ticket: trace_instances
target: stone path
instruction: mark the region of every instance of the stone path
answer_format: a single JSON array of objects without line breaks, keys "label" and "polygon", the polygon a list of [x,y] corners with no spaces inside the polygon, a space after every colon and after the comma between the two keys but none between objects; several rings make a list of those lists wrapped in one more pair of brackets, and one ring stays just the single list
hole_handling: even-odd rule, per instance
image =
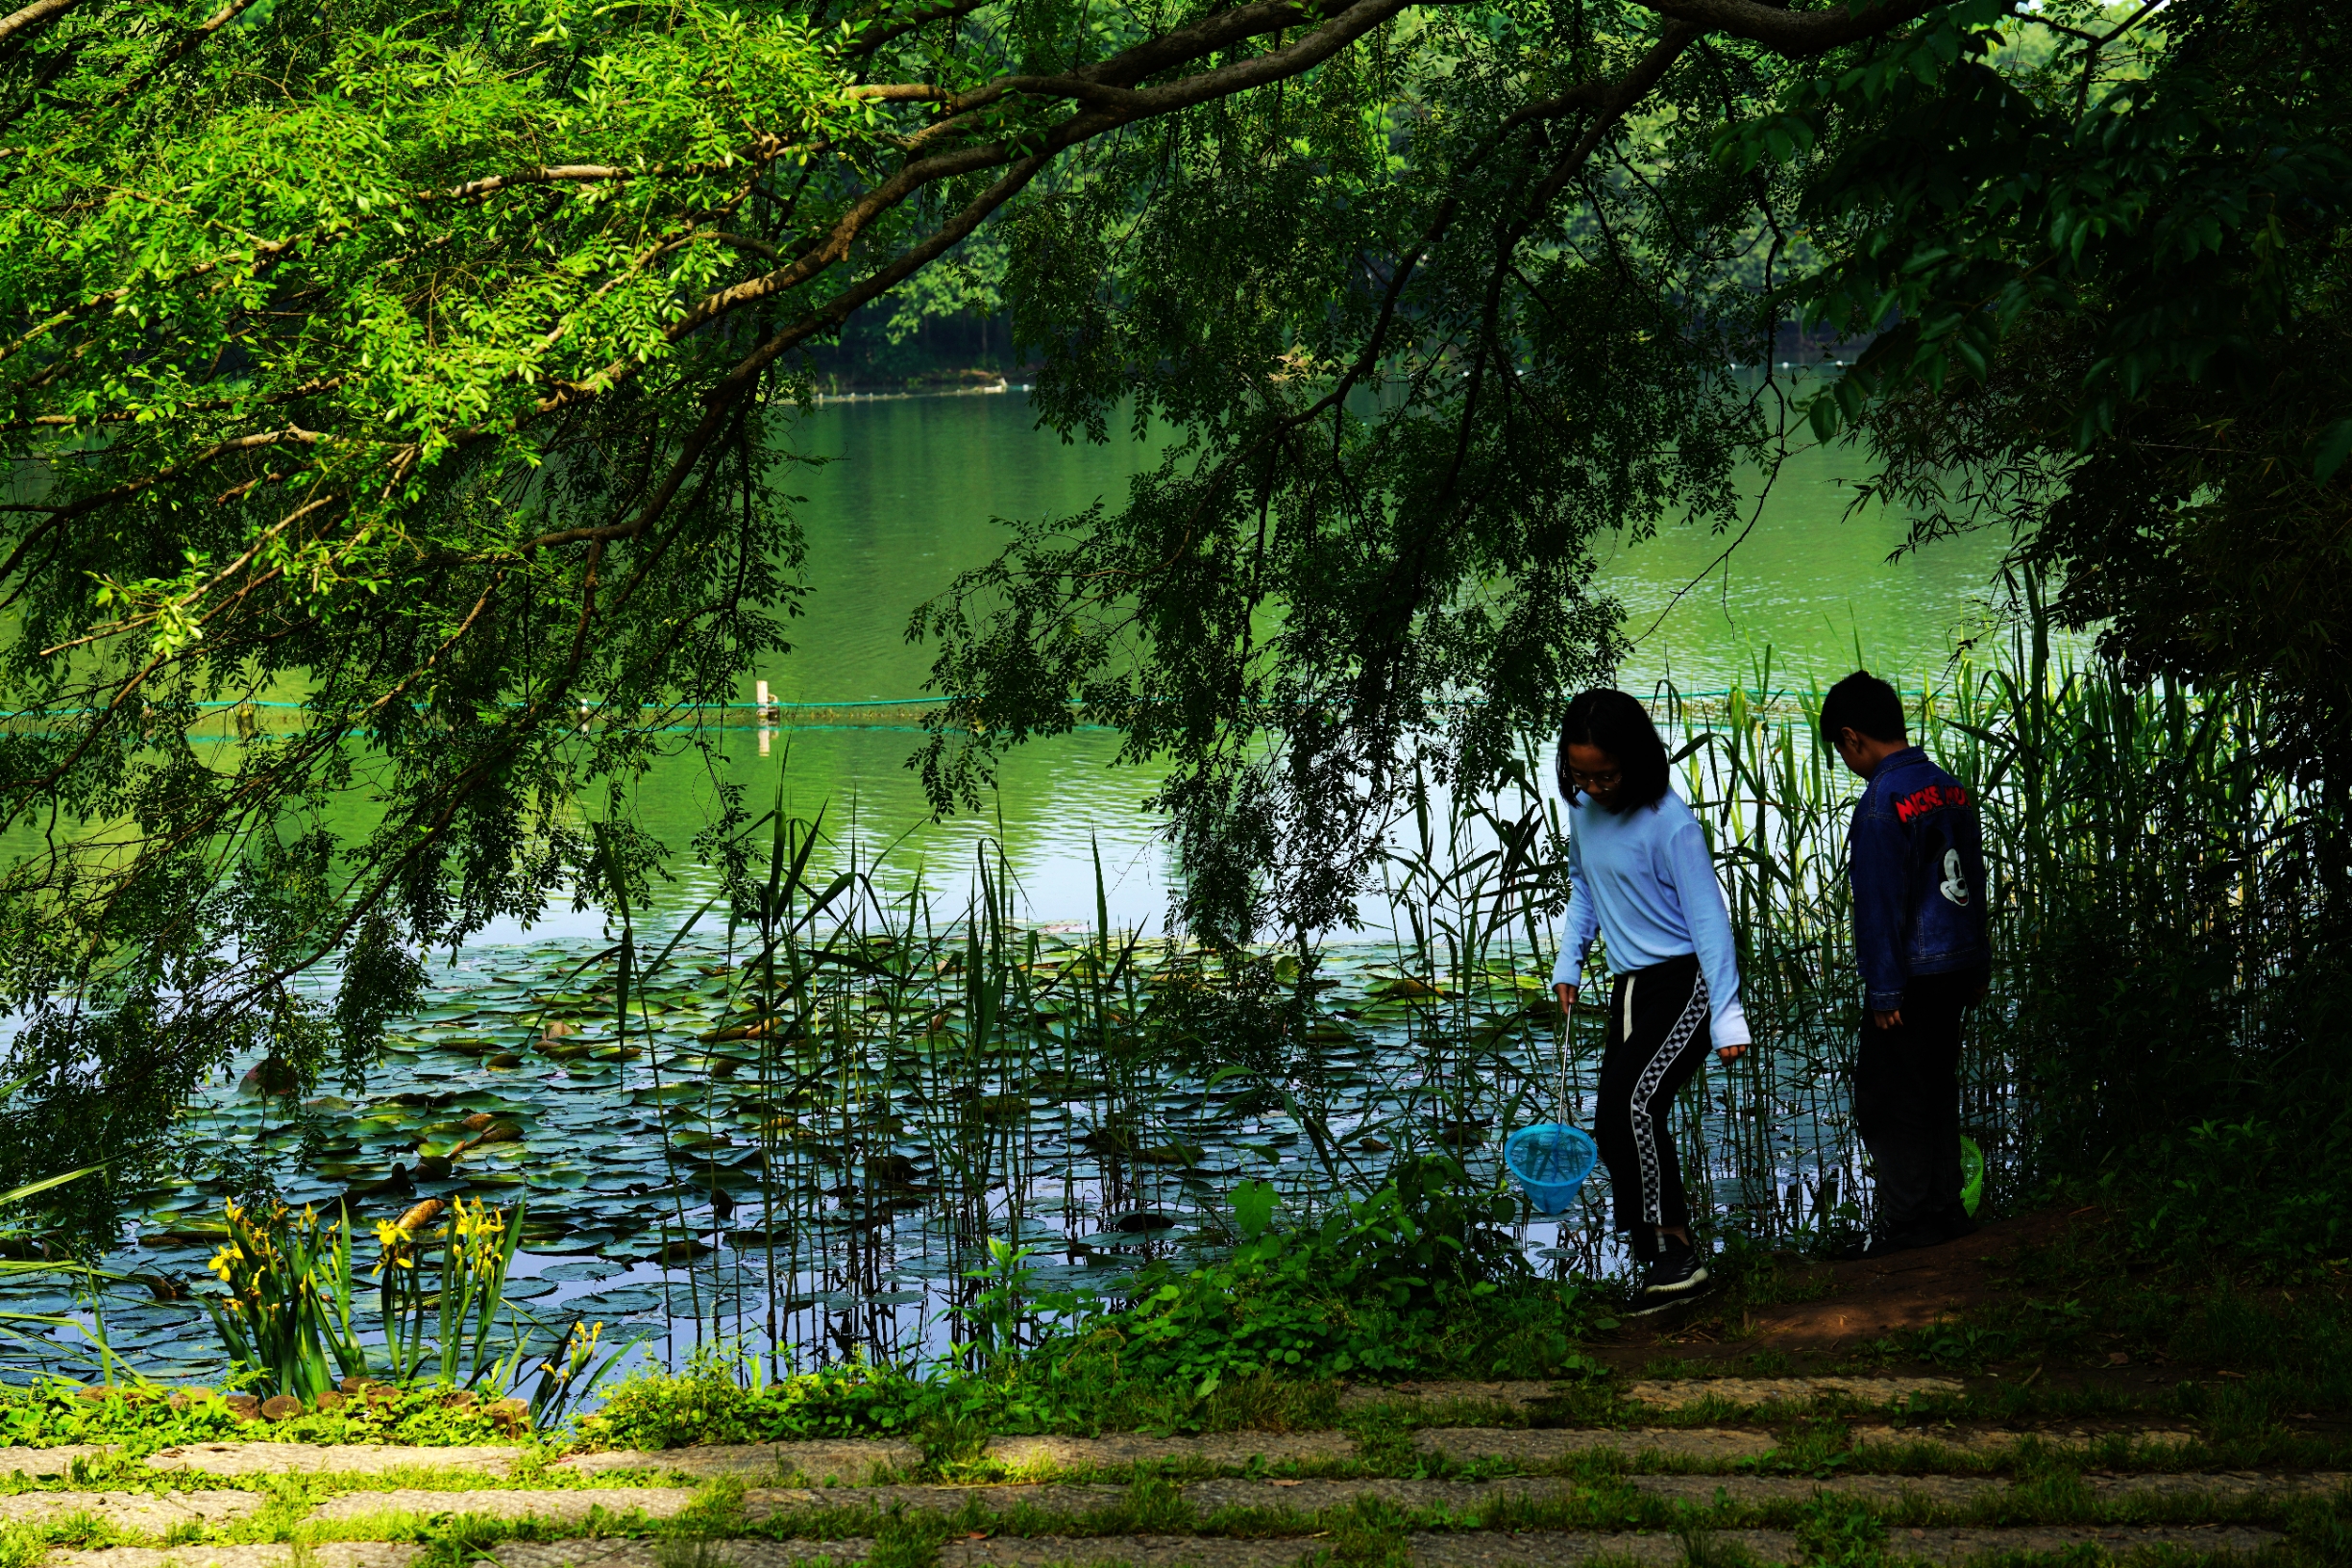
[{"label": "stone path", "polygon": [[673,1551],[666,1564],[654,1542],[640,1540],[598,1540],[540,1543],[504,1542],[484,1554],[477,1563],[494,1563],[499,1568],[773,1568],[784,1563],[860,1562],[873,1554],[874,1542],[869,1538],[849,1538],[831,1541],[742,1539],[699,1543],[704,1549],[699,1561]]},{"label": "stone path", "polygon": [[[0,1522],[27,1541],[126,1540],[104,1550],[51,1548],[37,1568],[769,1568],[864,1563],[879,1550],[903,1568],[1300,1568],[1373,1519],[1402,1521],[1404,1558],[1417,1568],[1579,1568],[1601,1560],[1669,1567],[1732,1548],[1774,1566],[1801,1560],[1794,1528],[1818,1498],[1887,1520],[1888,1557],[1948,1568],[2004,1553],[2250,1553],[2280,1542],[2286,1522],[2352,1507],[2352,1472],[2191,1472],[2194,1433],[2166,1430],[2018,1432],[1973,1425],[1857,1425],[1824,1475],[1774,1473],[1779,1440],[1825,1428],[1760,1421],[1616,1429],[1475,1424],[1558,1418],[1551,1384],[1428,1384],[1346,1390],[1341,1409],[1375,1414],[1363,1447],[1353,1431],[999,1438],[985,1449],[1006,1482],[957,1484],[913,1478],[938,1474],[915,1443],[883,1440],[729,1445],[580,1455],[551,1465],[542,1485],[502,1486],[527,1451],[514,1445],[427,1449],[247,1442],[187,1445],[153,1456],[147,1486],[103,1446],[0,1453]],[[1756,1410],[1831,1398],[1884,1409],[1952,1391],[1947,1379],[1697,1381],[1632,1390],[1655,1409]],[[2068,1485],[2017,1487],[2006,1473],[2023,1442],[2106,1463],[2118,1436],[2168,1470],[2089,1472]],[[75,1459],[110,1462],[104,1490],[67,1485]],[[761,1535],[709,1540],[714,1525],[736,1518]],[[1433,1462],[1477,1466],[1479,1479],[1417,1473]],[[1593,1530],[1503,1528],[1545,1521],[1596,1524]],[[1395,1422],[1423,1422],[1400,1445]]]},{"label": "stone path", "polygon": [[2237,1500],[2258,1497],[2298,1497],[2341,1492],[2352,1486],[2352,1472],[2273,1473],[2227,1472],[2200,1474],[2085,1474],[2083,1485],[2095,1497],[2125,1496],[2161,1498],[2175,1497],[2216,1500]]},{"label": "stone path", "polygon": [[1855,1425],[1849,1430],[1853,1446],[1879,1445],[1896,1448],[1926,1447],[1950,1449],[1971,1456],[1994,1458],[2004,1458],[2029,1440],[2037,1440],[2045,1449],[2082,1450],[2119,1438],[2127,1439],[2135,1451],[2187,1447],[2194,1442],[2193,1433],[2173,1430],[2129,1430],[2107,1432],[2074,1429],[2019,1432],[2002,1429],[1926,1426],[1901,1428]]},{"label": "stone path", "polygon": [[[45,1560],[47,1568],[298,1568],[297,1547],[288,1543],[216,1546],[120,1547],[86,1551],[53,1550]],[[312,1568],[412,1568],[423,1549],[409,1544],[374,1542],[331,1542],[303,1549]]]},{"label": "stone path", "polygon": [[1098,1437],[1029,1436],[997,1439],[988,1445],[988,1456],[1017,1471],[1090,1468],[1119,1468],[1146,1462],[1178,1462],[1238,1470],[1255,1461],[1269,1464],[1354,1460],[1358,1452],[1355,1438],[1342,1431],[1286,1433],[1244,1433],[1195,1437],[1157,1437],[1141,1434],[1116,1434]]},{"label": "stone path", "polygon": [[1490,1406],[1520,1409],[1559,1395],[1555,1384],[1529,1381],[1485,1382],[1434,1380],[1392,1384],[1353,1384],[1341,1392],[1340,1407],[1345,1411],[1391,1406],[1419,1407],[1451,1405]]},{"label": "stone path", "polygon": [[1029,1568],[1033,1565],[1066,1564],[1072,1568],[1123,1565],[1127,1568],[1289,1568],[1309,1553],[1323,1550],[1323,1543],[1309,1539],[1240,1539],[1164,1535],[1090,1537],[1047,1536],[1029,1538],[992,1537],[986,1540],[947,1542],[939,1552],[939,1568]]},{"label": "stone path", "polygon": [[1770,1433],[1706,1428],[1567,1429],[1454,1428],[1422,1429],[1415,1436],[1418,1449],[1455,1461],[1504,1460],[1526,1466],[1555,1464],[1574,1456],[1600,1450],[1628,1455],[1653,1454],[1678,1459],[1731,1461],[1759,1458],[1778,1445]]},{"label": "stone path", "polygon": [[147,1460],[152,1469],[175,1472],[184,1471],[230,1477],[280,1474],[375,1474],[404,1469],[451,1470],[500,1478],[507,1476],[524,1450],[518,1446],[404,1447],[380,1444],[323,1445],[305,1443],[240,1442],[188,1445],[161,1450]]},{"label": "stone path", "polygon": [[348,1493],[331,1499],[310,1511],[311,1521],[341,1524],[404,1514],[427,1518],[451,1515],[514,1520],[529,1518],[566,1527],[585,1524],[599,1509],[611,1520],[623,1520],[637,1512],[654,1521],[675,1517],[693,1504],[698,1494],[690,1489],[668,1487],[615,1487],[543,1491],[512,1489],[470,1491],[405,1489]]},{"label": "stone path", "polygon": [[0,1523],[54,1525],[83,1514],[114,1530],[161,1535],[178,1527],[196,1525],[214,1529],[251,1515],[265,1502],[258,1493],[214,1490],[155,1494],[114,1491],[93,1492],[51,1491],[0,1496]]},{"label": "stone path", "polygon": [[[2157,1548],[2178,1548],[2203,1553],[2249,1554],[2286,1539],[2281,1532],[2247,1527],[2142,1527],[2106,1529],[2057,1526],[1980,1529],[1923,1529],[1891,1531],[1886,1543],[1889,1557],[1956,1565],[1983,1556],[2015,1552],[2059,1553],[2089,1545],[2114,1556]],[[1679,1565],[1688,1554],[1682,1537],[1671,1533],[1526,1532],[1414,1532],[1409,1541],[1410,1559],[1419,1568],[1564,1568],[1600,1559]],[[1794,1533],[1768,1530],[1708,1531],[1708,1545],[1740,1549],[1762,1563],[1794,1564],[1804,1559]]]},{"label": "stone path", "polygon": [[1745,1409],[1774,1404],[1805,1405],[1825,1393],[1873,1407],[1892,1406],[1921,1397],[1952,1396],[1964,1392],[1964,1385],[1956,1380],[1938,1378],[1876,1378],[1813,1377],[1768,1379],[1716,1379],[1636,1383],[1625,1392],[1627,1400],[1669,1410],[1696,1407],[1711,1400]]},{"label": "stone path", "polygon": [[[1680,1564],[1687,1555],[1682,1537],[1670,1533],[1555,1531],[1471,1531],[1443,1533],[1416,1532],[1409,1540],[1412,1563],[1430,1568],[1552,1568],[1602,1558],[1646,1564]],[[1740,1548],[1761,1563],[1787,1563],[1800,1560],[1794,1535],[1782,1531],[1748,1530],[1712,1531],[1709,1540],[1720,1546]]]},{"label": "stone path", "polygon": [[75,1444],[44,1448],[0,1447],[0,1478],[18,1473],[36,1480],[66,1476],[75,1460],[94,1461],[108,1458],[119,1451],[116,1444]]},{"label": "stone path", "polygon": [[811,1483],[861,1484],[872,1480],[877,1472],[912,1472],[923,1464],[923,1451],[910,1442],[845,1440],[747,1445],[707,1445],[659,1452],[611,1451],[576,1456],[557,1461],[553,1469],[583,1474],[639,1471],[682,1475],[698,1480],[723,1475],[799,1479]]}]

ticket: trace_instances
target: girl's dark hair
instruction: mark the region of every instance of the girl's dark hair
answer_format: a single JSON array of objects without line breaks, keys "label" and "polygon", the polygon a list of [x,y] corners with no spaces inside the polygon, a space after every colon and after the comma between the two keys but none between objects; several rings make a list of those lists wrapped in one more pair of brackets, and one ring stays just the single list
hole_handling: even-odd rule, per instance
[{"label": "girl's dark hair", "polygon": [[1570,702],[1563,723],[1556,759],[1557,783],[1562,796],[1573,801],[1576,792],[1568,764],[1568,748],[1571,744],[1594,746],[1615,759],[1624,776],[1620,812],[1654,805],[1668,793],[1670,765],[1663,743],[1646,708],[1636,698],[1614,689],[1595,689],[1582,693]]}]

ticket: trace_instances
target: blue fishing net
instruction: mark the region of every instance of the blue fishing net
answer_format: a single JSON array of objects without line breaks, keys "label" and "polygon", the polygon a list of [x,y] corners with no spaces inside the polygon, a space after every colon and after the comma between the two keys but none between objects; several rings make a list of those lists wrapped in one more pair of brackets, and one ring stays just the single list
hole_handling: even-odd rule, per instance
[{"label": "blue fishing net", "polygon": [[1598,1161],[1598,1150],[1591,1138],[1580,1128],[1559,1123],[1540,1123],[1511,1133],[1505,1145],[1505,1165],[1525,1190],[1538,1213],[1555,1213],[1564,1212]]}]

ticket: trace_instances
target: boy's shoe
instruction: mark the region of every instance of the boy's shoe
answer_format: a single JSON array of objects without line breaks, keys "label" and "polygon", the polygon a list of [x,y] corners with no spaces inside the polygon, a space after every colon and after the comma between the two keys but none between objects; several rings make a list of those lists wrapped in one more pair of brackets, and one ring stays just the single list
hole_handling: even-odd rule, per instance
[{"label": "boy's shoe", "polygon": [[1943,1226],[1936,1224],[1915,1224],[1884,1235],[1874,1240],[1860,1255],[1863,1259],[1874,1260],[1910,1251],[1935,1247],[1952,1238]]}]

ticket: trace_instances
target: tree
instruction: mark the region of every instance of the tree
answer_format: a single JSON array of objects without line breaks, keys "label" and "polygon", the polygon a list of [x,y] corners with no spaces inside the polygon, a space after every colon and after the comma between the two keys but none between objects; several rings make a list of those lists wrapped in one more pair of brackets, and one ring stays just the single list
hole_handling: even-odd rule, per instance
[{"label": "tree", "polygon": [[[1885,331],[1813,413],[1825,437],[1850,423],[1880,459],[1878,493],[1916,506],[1923,533],[1992,524],[2015,530],[2020,560],[2052,582],[2057,611],[2131,671],[2256,694],[2270,721],[2271,762],[2331,786],[2339,833],[2352,768],[2352,31],[2338,9],[2291,0],[2188,3],[2044,19],[2065,41],[2038,70],[2004,69],[2002,7],[1959,6],[1865,65],[1807,82],[1737,140],[1744,162],[1820,150],[1807,212],[1829,262],[1802,290],[1813,310],[1850,332]],[[2168,36],[2135,47],[2137,32],[2160,20]]]},{"label": "tree", "polygon": [[[1793,179],[1706,156],[1802,62],[1899,33],[1923,3],[1794,12],[1751,0],[1482,5],[1352,0],[1209,7],[966,0],[602,6],[566,0],[422,10],[382,0],[37,1],[0,19],[0,419],[10,483],[0,586],[11,613],[0,800],[15,849],[0,881],[0,991],[22,1015],[7,1162],[48,1169],[151,1148],[167,1114],[239,1045],[267,1045],[290,1083],[365,1067],[384,1019],[415,996],[419,952],[540,904],[569,878],[594,890],[642,879],[653,847],[627,828],[623,792],[672,723],[729,698],[754,654],[785,647],[799,551],[766,411],[795,393],[798,351],[994,223],[1021,339],[1046,354],[1045,407],[1065,428],[1100,429],[1120,399],[1187,429],[1185,451],[1115,513],[1027,526],[1004,561],[922,616],[957,701],[927,765],[943,799],[972,789],[995,746],[1088,716],[1123,724],[1133,753],[1166,750],[1195,925],[1213,936],[1329,920],[1345,903],[1391,791],[1416,757],[1458,780],[1496,770],[1563,685],[1609,667],[1614,608],[1589,588],[1591,536],[1675,511],[1727,520],[1735,462],[1761,452],[1772,408],[1726,370],[1773,323]],[[296,700],[299,721],[217,747],[217,705]],[[725,865],[745,819],[737,787],[715,775],[721,808],[702,847]],[[362,791],[375,824],[338,832],[326,807]],[[339,965],[335,1001],[307,1001],[293,977]]]}]

